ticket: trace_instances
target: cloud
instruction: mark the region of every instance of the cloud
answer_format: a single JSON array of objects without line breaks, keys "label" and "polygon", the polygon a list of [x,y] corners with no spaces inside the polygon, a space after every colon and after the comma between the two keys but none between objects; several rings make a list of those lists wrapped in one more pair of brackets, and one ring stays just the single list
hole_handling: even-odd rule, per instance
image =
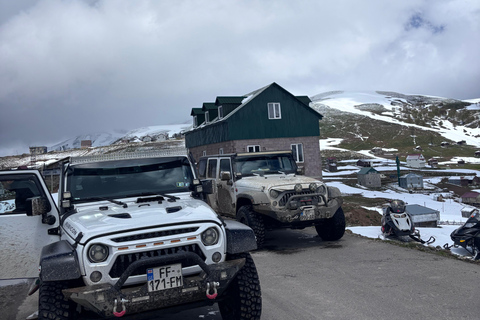
[{"label": "cloud", "polygon": [[334,2],[300,1],[145,1],[62,1],[58,0],[26,1],[0,0],[0,136],[3,146],[18,149],[21,145],[54,143],[79,134],[117,129],[131,129],[143,126],[184,122],[189,119],[190,109],[221,95],[242,95],[275,81],[294,94],[311,96],[329,90],[384,90],[435,95],[463,99],[479,97],[479,32],[480,4],[476,1],[445,1],[439,2],[408,0],[400,2],[342,0]]}]

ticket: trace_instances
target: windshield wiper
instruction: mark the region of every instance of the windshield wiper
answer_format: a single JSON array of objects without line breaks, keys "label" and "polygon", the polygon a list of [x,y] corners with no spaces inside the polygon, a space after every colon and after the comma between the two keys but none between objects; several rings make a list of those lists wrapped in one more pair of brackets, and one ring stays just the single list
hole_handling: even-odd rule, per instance
[{"label": "windshield wiper", "polygon": [[[145,193],[141,193],[140,196],[155,196],[165,198],[167,198],[169,202],[175,202],[175,201],[180,199],[180,198],[175,196],[164,194],[157,193],[151,192],[143,192]],[[157,198],[152,198],[152,202],[153,201],[157,200]],[[162,199],[159,201],[163,200],[165,199]]]},{"label": "windshield wiper", "polygon": [[107,198],[101,197],[93,197],[89,198],[84,198],[79,200],[84,201],[108,201],[115,204],[122,206],[123,208],[127,208],[128,206],[127,204],[121,201]]}]

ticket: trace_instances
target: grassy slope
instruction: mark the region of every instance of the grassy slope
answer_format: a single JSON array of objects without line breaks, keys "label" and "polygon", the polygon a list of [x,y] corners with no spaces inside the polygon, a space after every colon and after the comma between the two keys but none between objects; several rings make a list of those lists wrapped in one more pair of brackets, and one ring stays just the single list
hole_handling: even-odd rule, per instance
[{"label": "grassy slope", "polygon": [[440,157],[440,161],[444,160],[448,160],[453,157],[472,157],[476,149],[472,146],[466,145],[456,145],[454,141],[449,141],[454,144],[447,147],[443,147],[439,144],[448,140],[437,133],[426,130],[399,125],[373,119],[355,114],[343,112],[329,108],[321,108],[318,110],[324,117],[320,123],[321,138],[343,138],[342,142],[338,147],[354,151],[369,150],[374,147],[389,148],[394,148],[399,150],[390,156],[394,158],[397,154],[401,161],[405,161],[406,155],[419,152],[414,149],[418,146],[421,146],[423,150],[421,152],[427,160],[432,157]]}]

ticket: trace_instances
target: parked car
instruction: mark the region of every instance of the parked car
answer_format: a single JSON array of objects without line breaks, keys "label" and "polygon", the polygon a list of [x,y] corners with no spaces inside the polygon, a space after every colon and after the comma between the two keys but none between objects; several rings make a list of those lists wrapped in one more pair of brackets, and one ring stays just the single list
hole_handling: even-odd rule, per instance
[{"label": "parked car", "polygon": [[276,228],[295,228],[299,229],[314,225],[317,232],[322,239],[327,241],[338,240],[345,234],[345,217],[342,207],[343,199],[338,188],[329,186],[320,180],[300,175],[291,151],[278,151],[276,152],[256,152],[215,155],[201,157],[198,162],[199,173],[200,179],[209,179],[213,181],[214,191],[207,196],[208,202],[214,210],[223,215],[235,218],[239,221],[249,226],[254,230],[259,248],[264,244],[265,230]]},{"label": "parked car", "polygon": [[85,313],[107,318],[141,313],[154,314],[171,307],[184,308],[218,303],[223,319],[261,319],[261,289],[255,265],[249,251],[256,249],[254,234],[251,229],[238,222],[221,218],[203,201],[209,185],[200,182],[189,157],[184,153],[169,152],[163,153],[107,155],[68,159],[63,163],[58,196],[58,209],[38,170],[0,171],[1,203],[6,204],[0,212],[0,245],[2,254],[0,276],[2,280],[39,277],[39,319],[70,319]]}]

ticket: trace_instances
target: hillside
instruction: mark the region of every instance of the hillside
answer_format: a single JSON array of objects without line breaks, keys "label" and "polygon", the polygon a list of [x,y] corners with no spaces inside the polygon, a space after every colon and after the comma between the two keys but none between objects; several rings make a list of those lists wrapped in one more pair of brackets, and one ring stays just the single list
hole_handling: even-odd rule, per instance
[{"label": "hillside", "polygon": [[398,150],[394,153],[404,158],[408,153],[421,152],[426,158],[439,157],[440,161],[449,159],[453,157],[473,157],[475,152],[480,146],[480,103],[476,102],[467,102],[450,99],[417,95],[407,95],[389,92],[349,92],[337,91],[317,95],[312,98],[312,107],[325,116],[320,123],[321,135],[322,139],[329,138],[338,138],[342,139],[338,147],[354,151],[369,150],[376,147]]}]

